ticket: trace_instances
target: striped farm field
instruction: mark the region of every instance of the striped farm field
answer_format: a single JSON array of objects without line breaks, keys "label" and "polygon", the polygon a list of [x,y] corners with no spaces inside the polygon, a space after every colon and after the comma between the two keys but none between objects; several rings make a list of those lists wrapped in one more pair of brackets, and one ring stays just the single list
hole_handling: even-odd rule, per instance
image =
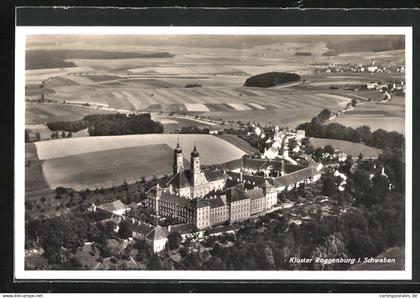
[{"label": "striped farm field", "polygon": [[143,176],[148,177],[166,174],[172,170],[172,155],[178,139],[183,150],[184,156],[188,160],[195,142],[199,151],[202,164],[206,165],[217,164],[240,158],[245,154],[243,150],[227,141],[212,135],[187,135],[165,134],[152,134],[150,135],[111,136],[52,140],[35,143],[37,155],[42,162],[42,171],[48,184],[52,188],[60,186],[72,187],[76,189],[82,189],[88,187],[104,187],[121,184],[124,179],[128,182],[134,182]]},{"label": "striped farm field", "polygon": [[96,110],[88,107],[76,106],[68,104],[44,104],[26,103],[25,124],[28,125],[44,124],[48,122],[63,121],[71,121],[78,120],[89,114],[99,114],[110,113],[109,111],[103,110]]},{"label": "striped farm field", "polygon": [[[133,110],[141,110],[154,105],[185,104],[187,111],[200,112],[213,111],[210,105],[219,104],[226,104],[238,111],[263,109],[267,105],[273,106],[278,109],[297,108],[306,108],[310,106],[335,106],[344,105],[350,100],[352,96],[330,94],[326,92],[286,92],[282,89],[272,88],[252,88],[241,86],[234,87],[228,86],[206,86],[195,88],[185,88],[179,85],[178,79],[169,78],[165,80],[151,79],[140,79],[112,76],[72,75],[53,79],[48,83],[54,85],[57,97],[64,97],[70,100],[81,101],[81,96],[88,101],[99,101],[109,104],[111,108]],[[210,78],[207,84],[212,84]],[[112,81],[112,85],[105,84]],[[90,80],[85,82],[79,80]],[[107,81],[102,80],[111,79]]]}]

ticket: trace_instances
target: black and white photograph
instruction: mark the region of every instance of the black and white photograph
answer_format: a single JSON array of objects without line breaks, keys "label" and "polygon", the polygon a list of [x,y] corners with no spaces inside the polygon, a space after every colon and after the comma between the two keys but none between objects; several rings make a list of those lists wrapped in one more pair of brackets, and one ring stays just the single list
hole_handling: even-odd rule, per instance
[{"label": "black and white photograph", "polygon": [[411,30],[406,27],[268,27],[131,27],[65,27],[17,27],[16,70],[16,174],[15,222],[18,236],[15,243],[16,272],[25,278],[158,278],[229,279],[234,278],[311,279],[411,279],[411,178],[411,134]]}]

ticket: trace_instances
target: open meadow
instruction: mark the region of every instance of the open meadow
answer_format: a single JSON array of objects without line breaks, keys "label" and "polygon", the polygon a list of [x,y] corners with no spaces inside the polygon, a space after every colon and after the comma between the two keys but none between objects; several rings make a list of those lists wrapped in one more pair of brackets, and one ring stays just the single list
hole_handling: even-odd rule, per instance
[{"label": "open meadow", "polygon": [[339,123],[343,125],[355,128],[365,124],[370,127],[372,131],[379,129],[383,129],[389,131],[396,131],[403,134],[405,133],[405,98],[398,96],[393,96],[391,100],[386,102],[368,102],[357,105],[353,110],[345,112],[339,117],[334,119],[333,122]]},{"label": "open meadow", "polygon": [[77,189],[103,187],[121,184],[125,180],[129,182],[134,182],[144,177],[150,178],[155,175],[162,175],[170,173],[172,169],[173,150],[176,146],[178,139],[183,151],[185,160],[189,158],[195,142],[200,153],[201,161],[203,165],[217,164],[240,158],[244,155],[244,151],[227,141],[212,135],[186,135],[164,134],[153,134],[149,135],[109,136],[102,137],[74,138],[45,141],[35,143],[37,156],[43,168],[38,168],[37,172],[30,175],[27,178],[29,184],[40,179],[45,179],[51,189],[59,186],[70,187]]},{"label": "open meadow", "polygon": [[314,138],[310,138],[309,143],[316,148],[323,147],[327,145],[331,145],[335,149],[350,155],[354,158],[358,157],[360,153],[366,158],[377,158],[382,152],[382,150],[361,144],[357,143],[340,140],[330,139]]}]

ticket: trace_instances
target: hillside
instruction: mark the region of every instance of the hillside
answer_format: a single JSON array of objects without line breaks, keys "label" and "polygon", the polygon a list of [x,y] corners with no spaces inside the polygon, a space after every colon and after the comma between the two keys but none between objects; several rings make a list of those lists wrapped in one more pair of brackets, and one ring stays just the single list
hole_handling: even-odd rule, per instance
[{"label": "hillside", "polygon": [[66,60],[70,59],[119,59],[142,58],[169,58],[175,56],[167,52],[116,52],[96,50],[30,50],[26,52],[26,64],[25,66],[26,70],[52,68],[74,67],[78,65]]},{"label": "hillside", "polygon": [[281,84],[300,81],[300,76],[296,74],[292,73],[274,72],[266,72],[268,73],[259,74],[251,77],[246,80],[244,85],[248,87],[264,87],[262,88],[273,87]]}]

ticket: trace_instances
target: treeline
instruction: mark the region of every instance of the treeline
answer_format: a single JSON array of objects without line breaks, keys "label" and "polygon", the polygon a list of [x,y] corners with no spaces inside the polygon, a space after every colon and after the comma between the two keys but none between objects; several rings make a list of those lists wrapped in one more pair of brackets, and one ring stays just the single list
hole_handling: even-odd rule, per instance
[{"label": "treeline", "polygon": [[205,128],[201,129],[196,126],[183,126],[179,132],[181,134],[209,134],[210,131],[209,128]]},{"label": "treeline", "polygon": [[326,113],[323,113],[321,117],[319,116],[315,117],[309,122],[303,123],[297,126],[297,130],[305,130],[307,137],[311,137],[335,139],[361,143],[374,147],[382,149],[392,148],[393,149],[403,149],[405,140],[404,135],[394,131],[389,132],[382,129],[378,129],[372,133],[369,126],[361,126],[355,129],[336,123],[332,123],[324,124]]},{"label": "treeline", "polygon": [[74,133],[87,128],[90,136],[121,135],[131,134],[162,133],[163,131],[163,127],[161,123],[153,121],[149,113],[137,114],[129,114],[129,115],[117,113],[118,114],[99,114],[87,115],[80,120],[72,121],[50,122],[46,124],[51,131],[65,131]]}]

